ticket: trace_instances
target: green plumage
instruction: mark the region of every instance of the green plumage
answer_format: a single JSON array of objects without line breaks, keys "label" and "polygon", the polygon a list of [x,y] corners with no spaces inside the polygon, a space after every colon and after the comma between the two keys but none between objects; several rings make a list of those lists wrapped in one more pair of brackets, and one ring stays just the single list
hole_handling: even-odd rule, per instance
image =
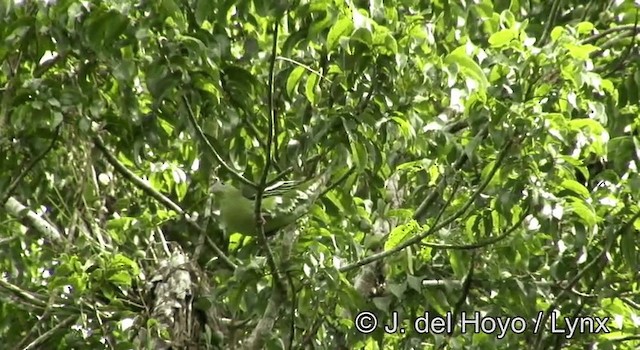
[{"label": "green plumage", "polygon": [[[316,199],[317,195],[309,195],[309,190],[317,190],[317,186],[305,186],[307,191],[302,191],[301,188],[295,189],[288,188],[283,192],[273,195],[274,192],[265,194],[261,202],[262,216],[265,234],[269,236],[274,234],[279,230],[293,223],[307,212],[312,202]],[[244,196],[242,191],[230,185],[218,183],[212,187],[213,194],[216,198],[220,212],[220,221],[227,236],[236,233],[251,236],[257,236],[257,224],[255,214],[255,201]]]}]

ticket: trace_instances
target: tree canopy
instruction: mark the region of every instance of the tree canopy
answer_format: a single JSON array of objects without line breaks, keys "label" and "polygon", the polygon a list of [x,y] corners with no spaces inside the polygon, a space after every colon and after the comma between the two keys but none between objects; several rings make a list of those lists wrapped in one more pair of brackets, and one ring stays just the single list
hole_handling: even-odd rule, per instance
[{"label": "tree canopy", "polygon": [[[280,0],[40,1],[0,1],[0,319],[0,348],[30,349],[636,349],[640,347],[640,137],[640,97],[639,6],[637,1],[448,0]],[[221,180],[252,200],[257,236],[226,232],[219,219],[220,203],[213,188]],[[270,217],[263,205],[272,194],[289,193],[276,209],[291,205],[305,212],[296,222],[274,233],[263,230]],[[325,186],[308,191],[290,191],[315,178],[326,178]]]}]

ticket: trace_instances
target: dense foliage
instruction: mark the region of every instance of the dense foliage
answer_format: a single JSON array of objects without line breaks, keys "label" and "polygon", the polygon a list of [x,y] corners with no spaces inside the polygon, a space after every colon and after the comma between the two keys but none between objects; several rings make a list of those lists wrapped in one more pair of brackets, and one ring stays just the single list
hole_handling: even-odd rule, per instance
[{"label": "dense foliage", "polygon": [[[213,0],[109,1],[1,1],[0,6],[0,96],[0,347],[11,349],[156,349],[211,348],[284,349],[635,349],[640,347],[640,175],[640,97],[639,6],[632,1],[350,0],[235,1]],[[320,177],[330,182],[317,200],[304,202],[306,216],[269,237],[258,229],[264,191]],[[212,186],[221,180],[256,198],[257,237],[224,231]],[[458,325],[450,332],[418,332],[413,321],[426,314]],[[482,332],[460,326],[477,311],[484,318]],[[378,317],[379,326],[364,334],[357,329],[369,325],[369,315]],[[406,332],[384,333],[395,317]],[[496,320],[512,322],[504,333]]]}]

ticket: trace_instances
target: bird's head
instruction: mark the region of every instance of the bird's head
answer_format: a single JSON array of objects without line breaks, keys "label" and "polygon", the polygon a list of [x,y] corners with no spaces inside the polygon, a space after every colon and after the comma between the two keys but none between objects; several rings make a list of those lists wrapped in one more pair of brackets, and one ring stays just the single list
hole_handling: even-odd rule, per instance
[{"label": "bird's head", "polygon": [[222,183],[220,180],[216,181],[211,188],[211,192],[215,194],[222,194],[226,192],[227,186]]}]

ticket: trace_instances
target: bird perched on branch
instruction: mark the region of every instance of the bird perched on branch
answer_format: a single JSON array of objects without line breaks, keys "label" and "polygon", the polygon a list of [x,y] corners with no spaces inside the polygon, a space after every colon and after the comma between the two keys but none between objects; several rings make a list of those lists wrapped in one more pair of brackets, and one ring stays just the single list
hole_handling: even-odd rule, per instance
[{"label": "bird perched on branch", "polygon": [[[266,237],[272,236],[279,230],[293,223],[306,214],[315,201],[326,191],[325,185],[330,176],[321,176],[321,177],[300,183],[282,182],[269,187],[264,191],[261,204],[261,219]],[[212,186],[212,193],[220,211],[220,220],[224,231],[227,237],[234,233],[239,233],[246,236],[257,236],[258,229],[255,212],[255,198],[247,198],[241,190],[231,185],[218,182]]]}]

